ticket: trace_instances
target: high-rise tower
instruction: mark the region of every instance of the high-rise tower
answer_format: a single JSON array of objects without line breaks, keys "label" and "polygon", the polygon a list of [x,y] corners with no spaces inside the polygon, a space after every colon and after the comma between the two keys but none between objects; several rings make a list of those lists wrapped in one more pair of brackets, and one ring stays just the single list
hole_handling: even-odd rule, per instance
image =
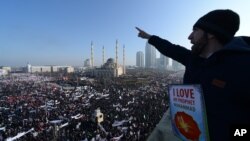
[{"label": "high-rise tower", "polygon": [[142,51],[138,51],[136,54],[136,66],[138,67],[142,67],[140,68],[144,67],[144,55]]},{"label": "high-rise tower", "polygon": [[156,51],[155,47],[154,47],[148,43],[146,43],[145,52],[145,67],[148,68],[156,68]]},{"label": "high-rise tower", "polygon": [[103,51],[102,53],[103,57],[102,55],[103,59],[102,57],[103,62],[103,66],[105,62],[105,52],[104,47],[103,45]]},{"label": "high-rise tower", "polygon": [[116,72],[116,76],[118,76],[118,40],[116,40],[116,54],[115,52],[116,56],[115,62],[116,68],[116,70],[115,68]]},{"label": "high-rise tower", "polygon": [[116,40],[116,53],[115,51],[116,57],[115,61],[116,65],[116,68],[118,68],[118,40]]},{"label": "high-rise tower", "polygon": [[160,64],[159,65],[160,69],[167,70],[167,69],[169,66],[169,58],[162,54],[160,54]]},{"label": "high-rise tower", "polygon": [[126,74],[125,61],[125,44],[123,47],[123,74]]},{"label": "high-rise tower", "polygon": [[93,47],[93,42],[91,40],[91,66],[93,69],[94,65],[94,60]]}]

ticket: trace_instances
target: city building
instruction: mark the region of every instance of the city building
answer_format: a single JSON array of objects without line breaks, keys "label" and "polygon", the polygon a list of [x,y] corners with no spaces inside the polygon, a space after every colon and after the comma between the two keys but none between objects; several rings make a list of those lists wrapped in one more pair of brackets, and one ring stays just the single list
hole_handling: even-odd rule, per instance
[{"label": "city building", "polygon": [[7,74],[11,72],[11,67],[3,66],[1,66],[0,69],[4,70],[8,73]]},{"label": "city building", "polygon": [[142,51],[138,51],[136,54],[136,66],[138,67],[142,67],[140,68],[144,67],[144,53]]},{"label": "city building", "polygon": [[48,72],[52,72],[51,68],[52,70],[51,66],[31,66],[30,70],[31,68],[31,73],[41,73]]},{"label": "city building", "polygon": [[159,68],[163,70],[166,70],[170,67],[169,62],[169,58],[160,53],[160,57],[159,60],[160,58],[159,63]]},{"label": "city building", "polygon": [[156,51],[155,47],[154,47],[147,42],[146,44],[145,51],[145,68],[156,68]]},{"label": "city building", "polygon": [[27,72],[30,73],[38,73],[53,72],[61,72],[68,73],[72,73],[74,72],[74,68],[70,66],[32,66],[31,64],[27,64]]},{"label": "city building", "polygon": [[3,76],[8,74],[8,72],[6,70],[2,69],[0,69],[0,76]]}]

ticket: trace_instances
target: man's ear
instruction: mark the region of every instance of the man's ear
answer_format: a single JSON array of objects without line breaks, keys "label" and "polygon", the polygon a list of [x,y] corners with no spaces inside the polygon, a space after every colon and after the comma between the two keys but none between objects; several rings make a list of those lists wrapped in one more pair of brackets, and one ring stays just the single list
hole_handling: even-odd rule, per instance
[{"label": "man's ear", "polygon": [[209,33],[207,33],[207,35],[208,39],[212,39],[216,38],[213,34]]}]

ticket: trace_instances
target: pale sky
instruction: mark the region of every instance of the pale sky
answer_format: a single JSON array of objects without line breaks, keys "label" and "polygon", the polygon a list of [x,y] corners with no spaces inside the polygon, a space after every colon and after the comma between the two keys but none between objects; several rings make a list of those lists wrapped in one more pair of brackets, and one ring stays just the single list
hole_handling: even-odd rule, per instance
[{"label": "pale sky", "polygon": [[250,35],[250,7],[249,9],[250,1],[246,0],[194,0],[190,1],[184,0],[0,0],[0,66],[26,66],[27,62],[33,65],[62,65],[83,66],[83,61],[90,57],[91,40],[94,44],[94,57],[96,65],[102,64],[102,47],[105,46],[105,55],[106,59],[115,57],[115,43],[117,38],[119,44],[118,57],[120,65],[122,62],[122,54],[123,46],[125,46],[126,60],[126,65],[135,65],[136,52],[141,51],[145,52],[145,47],[146,41],[137,37],[138,33],[134,27],[137,26],[152,34],[157,35],[174,43],[190,48],[191,44],[187,38],[191,31],[194,23],[202,16],[212,10],[219,9],[230,9],[238,13],[241,19],[240,28],[236,35]]}]

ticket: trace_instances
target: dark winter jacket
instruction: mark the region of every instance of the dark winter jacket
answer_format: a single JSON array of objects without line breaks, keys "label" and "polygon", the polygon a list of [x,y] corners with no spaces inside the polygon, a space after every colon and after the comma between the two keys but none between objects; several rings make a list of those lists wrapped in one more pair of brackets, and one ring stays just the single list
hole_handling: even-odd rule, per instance
[{"label": "dark winter jacket", "polygon": [[229,140],[229,135],[231,127],[237,124],[250,124],[250,53],[249,38],[245,37],[236,37],[222,49],[216,52],[206,59],[201,57],[192,55],[190,50],[187,49],[178,45],[175,45],[166,40],[164,40],[156,36],[152,36],[148,42],[153,45],[163,54],[183,64],[186,68],[184,76],[184,84],[201,84],[203,90],[206,108],[209,132],[211,141],[223,141]]}]

